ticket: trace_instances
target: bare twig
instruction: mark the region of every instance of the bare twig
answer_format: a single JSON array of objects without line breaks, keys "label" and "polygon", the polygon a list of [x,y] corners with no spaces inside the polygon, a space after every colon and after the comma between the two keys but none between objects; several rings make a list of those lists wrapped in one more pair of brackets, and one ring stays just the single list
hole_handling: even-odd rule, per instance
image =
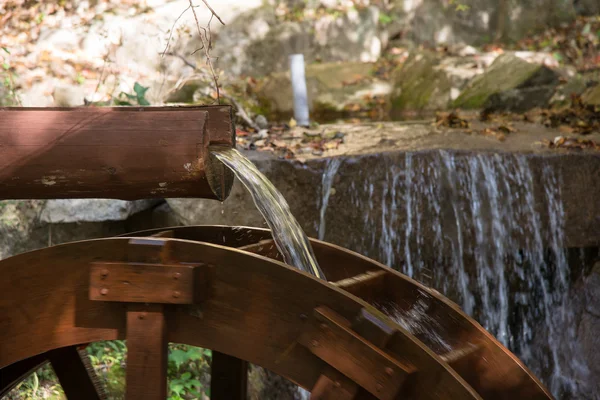
[{"label": "bare twig", "polygon": [[228,100],[232,102],[237,110],[236,115],[237,115],[250,127],[256,130],[257,132],[261,130],[261,129],[247,114],[244,109],[239,102],[232,97],[224,93],[223,92],[223,96],[227,98]]},{"label": "bare twig", "polygon": [[208,3],[207,0],[202,0],[203,2],[206,6],[211,12],[213,16],[217,18],[222,25],[226,25],[225,24],[215,11],[214,11]]},{"label": "bare twig", "polygon": [[[221,104],[220,103],[220,91],[218,81],[218,77],[213,67],[213,66],[210,54],[211,46],[212,45],[210,35],[210,21],[208,25],[208,30],[205,28],[201,28],[198,19],[196,12],[193,5],[192,0],[188,0],[193,13],[197,28],[200,39],[202,44],[201,48],[196,51],[203,49],[206,58],[206,62],[209,68],[214,82],[217,95],[217,103]],[[215,16],[222,22],[220,18],[216,14],[213,9],[209,6],[205,0],[203,1],[209,8],[213,16]],[[205,31],[203,36],[202,31]]]},{"label": "bare twig", "polygon": [[[240,117],[248,126],[256,130],[256,131],[260,131],[261,129],[249,116],[241,104],[234,98],[222,90],[221,91],[221,95],[229,101],[235,106],[236,110],[236,115]],[[176,57],[180,59],[187,65],[206,76],[205,72],[197,68],[196,64],[190,61],[183,56],[174,52],[170,52],[165,55]]]},{"label": "bare twig", "polygon": [[188,66],[196,70],[198,69],[195,63],[192,62],[183,56],[177,53],[171,52],[167,53],[162,54],[164,55],[176,57],[180,59]]},{"label": "bare twig", "polygon": [[191,6],[188,6],[177,18],[174,22],[169,32],[169,36],[164,50],[162,53],[162,56],[163,58],[167,51],[168,50],[175,26],[177,23],[185,13],[189,10]]}]

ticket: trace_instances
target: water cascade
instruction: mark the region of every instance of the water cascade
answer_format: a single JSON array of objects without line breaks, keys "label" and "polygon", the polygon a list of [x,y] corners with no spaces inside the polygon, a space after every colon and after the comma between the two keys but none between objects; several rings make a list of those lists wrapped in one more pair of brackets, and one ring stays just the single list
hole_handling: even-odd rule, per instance
[{"label": "water cascade", "polygon": [[[586,369],[581,362],[568,292],[570,276],[566,253],[562,246],[564,213],[561,200],[561,179],[549,165],[533,170],[526,155],[489,153],[474,155],[442,151],[427,154],[411,153],[387,166],[384,179],[369,176],[356,166],[358,160],[349,158],[336,167],[335,171],[351,168],[352,172],[343,175],[357,177],[352,183],[336,186],[336,197],[348,196],[354,208],[363,214],[352,218],[353,234],[343,245],[395,268],[452,298],[500,341],[518,355],[546,384],[555,395],[583,393]],[[401,314],[391,310],[400,324],[413,331],[426,325],[434,342],[437,335],[434,324],[420,319],[419,305],[415,304],[410,312]],[[324,195],[329,191],[331,168],[327,167],[323,179],[323,204],[329,203],[329,210],[336,206]],[[321,208],[319,236],[331,241],[324,229],[326,216]],[[342,232],[333,232],[332,237],[342,237]],[[328,228],[336,229],[330,221]]]}]

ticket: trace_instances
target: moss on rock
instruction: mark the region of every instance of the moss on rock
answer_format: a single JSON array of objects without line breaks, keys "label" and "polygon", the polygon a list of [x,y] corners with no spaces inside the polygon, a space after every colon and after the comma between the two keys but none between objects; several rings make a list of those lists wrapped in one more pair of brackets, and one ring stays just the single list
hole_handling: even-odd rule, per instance
[{"label": "moss on rock", "polygon": [[550,86],[558,84],[558,77],[556,73],[544,65],[531,63],[524,60],[518,57],[513,53],[505,53],[498,56],[486,72],[474,79],[452,104],[453,107],[467,109],[476,109],[486,107],[490,98],[515,89],[522,89],[540,86]]},{"label": "moss on rock", "polygon": [[451,83],[445,72],[436,68],[437,61],[434,55],[430,53],[414,53],[408,58],[406,62],[392,73],[393,88],[390,101],[392,114],[399,111],[428,110],[436,110],[445,109],[450,101],[450,97]]}]

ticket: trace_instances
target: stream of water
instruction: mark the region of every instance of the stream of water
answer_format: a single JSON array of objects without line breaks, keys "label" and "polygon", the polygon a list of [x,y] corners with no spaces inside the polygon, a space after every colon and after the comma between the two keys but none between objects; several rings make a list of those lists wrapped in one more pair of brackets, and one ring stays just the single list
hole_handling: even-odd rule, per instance
[{"label": "stream of water", "polygon": [[[501,342],[521,358],[544,382],[558,399],[565,392],[578,399],[577,393],[586,391],[582,384],[587,372],[577,345],[574,317],[568,294],[570,271],[565,252],[562,247],[564,214],[560,189],[560,178],[549,165],[534,173],[526,156],[493,154],[463,155],[440,150],[427,156],[407,153],[403,161],[393,162],[379,175],[364,170],[356,160],[336,158],[328,161],[323,172],[317,227],[318,239],[326,239],[328,231],[338,231],[344,242],[339,244],[378,260],[440,291],[455,300]],[[281,194],[256,166],[235,149],[218,149],[213,153],[232,170],[249,191],[272,231],[278,248],[288,264],[324,279],[307,237]],[[426,333],[425,341],[444,349],[443,332],[437,332],[436,323],[427,319],[425,304],[416,304],[406,313],[386,312],[411,332]],[[344,198],[355,212],[344,216],[345,224],[326,224],[332,198]],[[336,175],[345,168],[351,168],[352,181],[333,187]]]},{"label": "stream of water", "polygon": [[309,273],[321,279],[325,279],[325,275],[319,266],[308,238],[291,212],[288,203],[267,177],[258,170],[254,164],[234,148],[222,147],[211,148],[212,154],[229,167],[248,190],[252,197],[255,204],[265,219],[271,231],[278,249],[287,264]]}]

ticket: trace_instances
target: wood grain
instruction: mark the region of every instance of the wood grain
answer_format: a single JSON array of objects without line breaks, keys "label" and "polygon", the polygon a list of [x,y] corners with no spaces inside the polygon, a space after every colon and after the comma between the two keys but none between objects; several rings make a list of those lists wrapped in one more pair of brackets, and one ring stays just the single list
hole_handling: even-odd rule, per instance
[{"label": "wood grain", "polygon": [[126,400],[164,400],[167,395],[167,375],[168,353],[167,328],[163,305],[144,305],[134,304],[128,306],[127,319],[127,356],[126,379]]},{"label": "wood grain", "polygon": [[223,165],[210,160],[208,148],[211,144],[235,145],[230,106],[216,107],[122,107],[118,108],[100,107],[70,108],[0,108],[0,199],[91,198],[131,199],[177,197],[225,198],[229,193],[233,179],[230,171]]},{"label": "wood grain", "polygon": [[[179,239],[167,239],[173,242],[173,251],[179,263],[201,263],[215,266],[213,293],[205,302],[197,306],[172,305],[165,311],[169,341],[213,349],[262,366],[309,390],[313,388],[327,364],[296,342],[315,307],[326,306],[350,322],[364,309],[375,315],[382,314],[364,301],[313,277],[268,259],[222,246]],[[57,246],[8,258],[0,262],[0,271],[5,279],[0,282],[0,320],[0,368],[22,359],[59,347],[102,340],[124,338],[125,307],[117,303],[89,301],[87,266],[90,262],[127,260],[130,239],[125,237],[80,242]],[[390,339],[385,351],[401,363],[414,365],[426,379],[416,379],[402,390],[408,399],[477,399],[482,398],[455,372],[417,338],[397,327],[397,333]],[[366,272],[379,264],[335,247],[314,242],[316,252],[324,268],[332,272],[339,266],[341,279],[349,270]],[[484,398],[513,400],[520,389],[531,399],[551,399],[536,380],[525,373],[522,381],[510,383],[510,389],[497,390]],[[439,321],[444,327],[459,323],[459,328],[449,330],[452,334],[464,332],[463,327],[473,327],[466,333],[479,332],[477,326],[447,306],[450,319],[463,318],[466,322]],[[499,354],[491,353],[493,366],[501,361],[514,371],[523,367],[499,346]],[[419,294],[423,289],[404,276],[402,284],[391,282],[405,293],[411,294],[411,287],[416,285]],[[187,234],[208,237],[225,232],[223,227],[209,228],[206,234],[187,229]],[[494,369],[474,369],[470,379],[486,377],[478,373],[492,373]],[[433,301],[445,305],[444,300],[432,295]],[[258,229],[256,237],[267,234]],[[178,229],[173,228],[175,236],[179,237]],[[229,237],[235,239],[238,235],[231,233]],[[451,340],[463,342],[452,335]]]},{"label": "wood grain", "polygon": [[[551,394],[527,367],[478,323],[462,311],[460,307],[436,291],[426,287],[414,280],[373,260],[335,245],[310,238],[318,262],[328,278],[333,281],[340,281],[373,271],[384,271],[385,277],[380,283],[380,287],[370,285],[369,290],[361,290],[356,293],[364,300],[393,316],[409,312],[417,300],[427,307],[427,314],[435,323],[435,333],[443,338],[451,351],[432,340],[431,329],[415,333],[415,337],[427,345],[429,349],[442,358],[447,359],[456,373],[472,386],[483,398],[492,399],[512,400],[522,393],[532,399],[552,399]],[[260,228],[208,226],[187,226],[172,228],[175,237],[237,246],[240,241],[250,252],[253,248],[252,244],[269,238],[269,230]],[[271,250],[265,251],[265,245],[259,245],[255,249],[265,255],[276,257]],[[144,236],[144,232],[137,232],[136,236]],[[468,351],[474,347],[478,351]]]},{"label": "wood grain", "polygon": [[307,325],[306,330],[300,338],[299,342],[332,367],[339,371],[378,398],[384,400],[391,400],[396,398],[405,379],[411,371],[413,367],[400,364],[392,357],[370,343],[350,329],[348,321],[344,321],[341,317],[328,308],[324,307],[318,307]]},{"label": "wood grain", "polygon": [[196,291],[196,285],[201,286],[199,269],[203,267],[192,265],[174,265],[131,263],[93,263],[90,267],[90,286],[89,295],[91,300],[102,301],[148,303],[177,304],[193,304],[197,302]]}]

